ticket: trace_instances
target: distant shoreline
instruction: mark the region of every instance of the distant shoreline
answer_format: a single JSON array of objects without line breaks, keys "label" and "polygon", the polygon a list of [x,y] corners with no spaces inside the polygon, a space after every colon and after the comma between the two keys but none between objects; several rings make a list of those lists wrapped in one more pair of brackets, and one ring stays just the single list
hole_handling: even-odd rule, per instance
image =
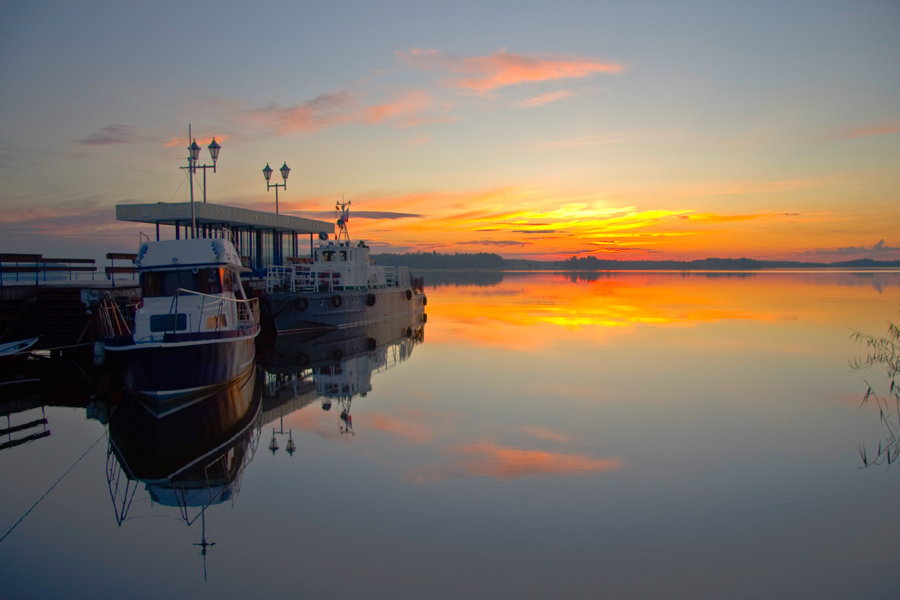
[{"label": "distant shoreline", "polygon": [[627,261],[600,259],[593,257],[571,258],[559,261],[545,261],[518,259],[505,259],[499,255],[490,253],[468,254],[441,254],[433,252],[429,253],[386,254],[371,255],[379,264],[387,266],[401,266],[416,270],[499,271],[511,271],[604,272],[621,271],[732,272],[793,271],[887,271],[900,269],[900,261],[879,261],[871,259],[862,259],[829,263],[790,261],[775,261],[744,258],[707,258],[688,261],[664,260],[637,260]]}]

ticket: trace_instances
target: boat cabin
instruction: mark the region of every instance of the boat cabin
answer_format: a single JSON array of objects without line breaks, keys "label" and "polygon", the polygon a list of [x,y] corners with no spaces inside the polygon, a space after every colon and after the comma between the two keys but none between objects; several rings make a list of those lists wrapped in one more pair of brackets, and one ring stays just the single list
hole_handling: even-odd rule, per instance
[{"label": "boat cabin", "polygon": [[174,240],[142,243],[134,265],[140,277],[144,297],[135,314],[134,327],[135,343],[160,341],[166,333],[203,333],[228,331],[248,326],[248,320],[254,317],[247,312],[247,300],[240,281],[240,272],[248,270],[241,265],[240,257],[229,240],[217,238],[200,238],[189,240]]}]

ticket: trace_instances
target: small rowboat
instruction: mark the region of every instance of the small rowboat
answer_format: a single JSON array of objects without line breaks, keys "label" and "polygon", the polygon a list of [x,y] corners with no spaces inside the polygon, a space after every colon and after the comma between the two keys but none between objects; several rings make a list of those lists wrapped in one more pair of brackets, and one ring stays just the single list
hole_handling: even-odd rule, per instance
[{"label": "small rowboat", "polygon": [[32,338],[30,339],[0,344],[0,361],[10,359],[18,355],[23,353],[38,342],[38,338]]}]

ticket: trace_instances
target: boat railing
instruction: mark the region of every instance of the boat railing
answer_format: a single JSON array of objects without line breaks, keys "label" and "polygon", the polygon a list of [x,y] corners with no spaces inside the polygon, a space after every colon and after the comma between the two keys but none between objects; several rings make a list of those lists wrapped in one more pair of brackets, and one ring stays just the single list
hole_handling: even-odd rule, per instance
[{"label": "boat railing", "polygon": [[[226,308],[235,305],[237,317],[237,328],[242,329],[250,328],[259,323],[259,302],[257,298],[243,299],[212,295],[182,288],[178,288],[170,306],[169,315],[178,315],[178,303],[181,295],[200,297],[199,313],[196,325],[190,321],[185,329],[199,334],[205,321],[207,331],[218,331],[228,326],[228,315],[231,311]],[[172,326],[171,333],[177,332],[177,318],[171,320]]]},{"label": "boat railing", "polygon": [[268,267],[265,280],[266,284],[266,292],[270,293],[282,291],[292,292],[296,292],[296,285],[297,273],[294,266],[285,266],[273,265]]},{"label": "boat railing", "polygon": [[[355,285],[352,281],[348,284],[344,281],[345,270],[340,268],[328,269],[313,269],[310,265],[298,264],[299,265],[273,266],[268,267],[265,280],[267,293],[288,292],[304,292],[308,293],[319,292],[336,292],[345,290],[347,285]],[[369,289],[398,287],[403,288],[414,286],[408,267],[378,266],[382,273],[370,273],[366,283]],[[345,273],[349,277],[351,273]]]}]

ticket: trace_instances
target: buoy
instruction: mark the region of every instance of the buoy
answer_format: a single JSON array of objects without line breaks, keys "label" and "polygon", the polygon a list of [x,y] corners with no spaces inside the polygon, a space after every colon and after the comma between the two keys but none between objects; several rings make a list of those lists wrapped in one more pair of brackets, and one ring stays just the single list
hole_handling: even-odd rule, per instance
[{"label": "buoy", "polygon": [[100,366],[105,364],[105,344],[101,341],[97,341],[94,345],[93,361],[96,366]]},{"label": "buoy", "polygon": [[339,295],[334,295],[332,298],[332,303],[335,308],[337,308],[341,307],[343,301],[341,296]]}]

